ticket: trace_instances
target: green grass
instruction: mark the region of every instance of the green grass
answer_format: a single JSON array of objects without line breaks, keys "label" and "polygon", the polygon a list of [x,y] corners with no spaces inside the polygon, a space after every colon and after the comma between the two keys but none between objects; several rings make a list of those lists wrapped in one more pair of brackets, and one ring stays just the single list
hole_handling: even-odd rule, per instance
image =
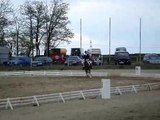
[{"label": "green grass", "polygon": [[[48,66],[40,66],[36,67],[26,66],[8,66],[0,65],[0,71],[9,71],[24,70],[29,70],[27,71],[34,70],[81,70],[82,68],[82,66],[73,66],[57,65],[58,64],[54,65],[55,64]],[[98,66],[93,66],[93,69],[96,69],[94,70],[99,69],[135,69],[136,66],[140,66],[139,65],[138,63],[134,63],[131,65],[116,65],[112,64],[108,65],[109,64]],[[144,64],[142,64],[140,65],[142,69],[160,69],[160,64],[158,65]]]}]

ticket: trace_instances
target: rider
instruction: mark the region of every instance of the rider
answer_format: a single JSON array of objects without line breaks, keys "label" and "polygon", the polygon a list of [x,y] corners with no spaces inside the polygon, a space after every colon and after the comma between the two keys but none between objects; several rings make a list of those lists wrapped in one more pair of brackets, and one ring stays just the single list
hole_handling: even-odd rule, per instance
[{"label": "rider", "polygon": [[86,51],[85,50],[85,55],[83,57],[84,61],[88,61],[89,63],[90,60],[90,56],[88,52]]},{"label": "rider", "polygon": [[86,50],[85,53],[83,57],[83,59],[89,59],[89,55]]},{"label": "rider", "polygon": [[[83,65],[83,69],[85,69],[86,75],[90,77],[91,78],[92,77],[91,72],[90,68],[91,69],[92,68],[92,64],[90,60],[90,56],[88,52],[86,50],[85,52]],[[86,63],[87,63],[87,64],[86,65]]]}]

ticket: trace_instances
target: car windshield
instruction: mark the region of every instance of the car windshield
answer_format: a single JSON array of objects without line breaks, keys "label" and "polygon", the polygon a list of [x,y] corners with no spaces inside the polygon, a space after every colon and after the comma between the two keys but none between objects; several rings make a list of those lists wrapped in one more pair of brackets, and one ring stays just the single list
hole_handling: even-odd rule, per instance
[{"label": "car windshield", "polygon": [[120,48],[116,48],[116,51],[126,51],[126,48],[122,47]]},{"label": "car windshield", "polygon": [[127,52],[118,52],[117,55],[120,56],[129,56],[129,53]]},{"label": "car windshield", "polygon": [[11,60],[17,60],[26,59],[24,57],[20,57],[16,56],[18,57],[12,57]]},{"label": "car windshield", "polygon": [[80,59],[76,56],[72,56],[67,59],[71,60],[78,60]]},{"label": "car windshield", "polygon": [[15,57],[11,58],[11,60],[19,60],[19,58],[18,57]]},{"label": "car windshield", "polygon": [[154,60],[160,59],[160,57],[157,55],[153,55],[148,57],[151,59]]},{"label": "car windshield", "polygon": [[36,60],[34,61],[41,61],[46,59],[43,57],[38,57],[34,59]]},{"label": "car windshield", "polygon": [[36,56],[35,61],[47,61],[52,62],[52,59],[49,57],[37,57]]}]

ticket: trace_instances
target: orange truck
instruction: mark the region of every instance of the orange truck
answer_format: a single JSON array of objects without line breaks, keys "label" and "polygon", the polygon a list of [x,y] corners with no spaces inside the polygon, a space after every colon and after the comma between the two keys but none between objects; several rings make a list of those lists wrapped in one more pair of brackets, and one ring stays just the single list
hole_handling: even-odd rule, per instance
[{"label": "orange truck", "polygon": [[65,48],[54,48],[50,49],[50,52],[49,57],[51,57],[54,63],[64,63],[66,57],[67,49]]}]

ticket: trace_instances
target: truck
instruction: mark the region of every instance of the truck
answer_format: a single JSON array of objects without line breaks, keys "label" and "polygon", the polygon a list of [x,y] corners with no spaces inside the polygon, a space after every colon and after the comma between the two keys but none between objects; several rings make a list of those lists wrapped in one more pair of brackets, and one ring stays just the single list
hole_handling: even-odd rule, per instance
[{"label": "truck", "polygon": [[124,47],[117,47],[115,51],[116,52],[127,52],[127,49]]},{"label": "truck", "polygon": [[49,57],[51,57],[54,63],[64,63],[65,61],[67,50],[66,48],[54,48],[50,49],[49,53]]},{"label": "truck", "polygon": [[84,52],[83,48],[71,48],[71,56],[80,56],[78,57],[82,58],[84,54]]},{"label": "truck", "polygon": [[114,57],[115,63],[115,65],[121,65],[119,64],[123,65],[121,64],[126,65],[130,65],[131,64],[130,55],[129,57],[129,52],[126,51],[128,50],[124,47],[120,47],[116,48]]},{"label": "truck", "polygon": [[102,60],[101,49],[97,48],[90,48],[92,49],[88,49],[88,51],[90,55],[91,61],[92,59],[92,64],[95,65],[101,65],[102,64]]}]

